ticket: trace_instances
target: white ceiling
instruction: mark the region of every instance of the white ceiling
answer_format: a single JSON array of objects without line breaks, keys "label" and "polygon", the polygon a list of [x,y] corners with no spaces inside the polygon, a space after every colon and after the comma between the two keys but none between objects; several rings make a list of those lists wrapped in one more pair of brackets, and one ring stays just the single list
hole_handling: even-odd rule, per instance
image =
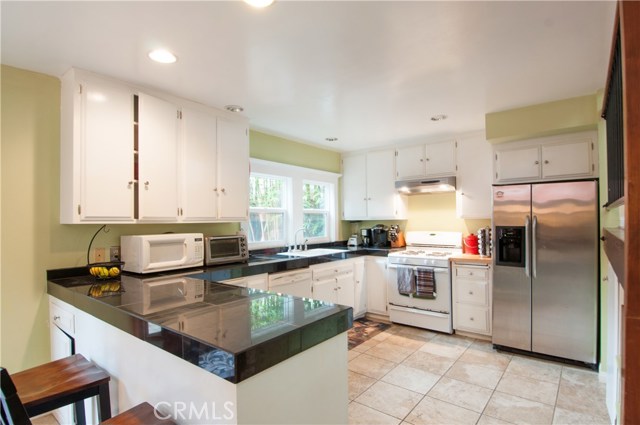
[{"label": "white ceiling", "polygon": [[[445,138],[452,135],[483,129],[486,113],[593,93],[605,84],[615,8],[614,1],[454,2],[396,1],[279,1],[265,10],[254,10],[240,1],[152,2],[1,2],[1,63],[58,76],[73,66],[160,89],[216,107],[232,104],[243,105],[254,129],[341,151]],[[163,65],[150,62],[147,52],[162,45],[180,57],[175,65]],[[450,116],[446,121],[432,122],[429,118],[437,113]],[[338,142],[326,142],[325,137],[339,137]]]}]

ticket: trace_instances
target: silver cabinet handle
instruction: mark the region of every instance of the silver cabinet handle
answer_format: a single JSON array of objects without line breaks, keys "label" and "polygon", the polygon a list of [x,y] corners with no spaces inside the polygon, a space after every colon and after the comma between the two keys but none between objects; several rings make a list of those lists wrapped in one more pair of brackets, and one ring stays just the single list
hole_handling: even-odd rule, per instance
[{"label": "silver cabinet handle", "polygon": [[473,295],[473,291],[469,291],[469,293],[468,291],[469,295]]},{"label": "silver cabinet handle", "polygon": [[546,160],[545,159],[544,164],[549,164],[549,162],[550,161]]},{"label": "silver cabinet handle", "polygon": [[525,221],[525,247],[524,251],[525,255],[525,275],[530,278],[530,265],[528,249],[530,245],[529,243],[530,233],[530,217],[531,216],[527,215]]},{"label": "silver cabinet handle", "polygon": [[532,273],[534,278],[538,277],[537,276],[537,242],[536,244],[537,236],[537,216],[533,215],[532,232],[532,251],[531,255],[532,259]]},{"label": "silver cabinet handle", "polygon": [[61,317],[59,316],[53,316],[53,320],[55,321],[60,320]]},{"label": "silver cabinet handle", "polygon": [[224,188],[222,188],[221,191],[222,193],[226,193],[226,189]]},{"label": "silver cabinet handle", "polygon": [[536,159],[535,164],[538,165],[539,163],[538,159],[537,161]]},{"label": "silver cabinet handle", "polygon": [[474,318],[472,317],[470,317],[470,321],[474,321]]}]

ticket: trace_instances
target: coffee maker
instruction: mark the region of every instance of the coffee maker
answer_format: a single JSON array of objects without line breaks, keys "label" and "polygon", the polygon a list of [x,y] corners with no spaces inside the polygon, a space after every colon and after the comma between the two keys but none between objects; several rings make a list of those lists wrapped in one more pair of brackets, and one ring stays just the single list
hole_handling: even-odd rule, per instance
[{"label": "coffee maker", "polygon": [[384,248],[389,246],[388,237],[388,228],[381,224],[379,224],[371,228],[371,246],[378,248]]},{"label": "coffee maker", "polygon": [[372,233],[370,228],[362,228],[364,229],[360,229],[360,231],[362,242],[364,247],[370,247],[372,243]]}]

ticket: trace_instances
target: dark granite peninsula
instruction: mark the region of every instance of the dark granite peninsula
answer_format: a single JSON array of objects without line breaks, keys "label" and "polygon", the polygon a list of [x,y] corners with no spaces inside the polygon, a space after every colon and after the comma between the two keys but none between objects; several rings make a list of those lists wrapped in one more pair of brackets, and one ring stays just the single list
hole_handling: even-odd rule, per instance
[{"label": "dark granite peninsula", "polygon": [[[347,423],[347,330],[352,326],[352,308],[248,288],[241,288],[179,274],[143,278],[123,274],[119,289],[103,292],[90,291],[94,280],[81,269],[67,269],[48,272],[48,290],[53,308],[73,316],[76,352],[81,353],[111,374],[112,407],[115,413],[146,400],[185,423]],[[207,415],[182,419],[175,409],[186,405],[196,413],[208,409]],[[197,270],[188,273],[199,277],[212,271]],[[218,412],[212,417],[212,406],[218,406]]]}]

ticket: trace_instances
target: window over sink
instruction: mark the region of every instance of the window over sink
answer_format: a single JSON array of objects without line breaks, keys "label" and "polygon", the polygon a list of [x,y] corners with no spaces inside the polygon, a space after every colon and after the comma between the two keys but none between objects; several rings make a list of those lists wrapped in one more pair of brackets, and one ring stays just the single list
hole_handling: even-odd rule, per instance
[{"label": "window over sink", "polygon": [[308,244],[336,241],[337,232],[337,182],[339,175],[334,173],[262,160],[251,159],[251,172],[249,193],[250,201],[249,222],[244,226],[247,230],[250,249],[255,249],[293,245],[296,231],[304,227],[304,232],[299,232],[297,242],[302,244],[306,240]]}]

